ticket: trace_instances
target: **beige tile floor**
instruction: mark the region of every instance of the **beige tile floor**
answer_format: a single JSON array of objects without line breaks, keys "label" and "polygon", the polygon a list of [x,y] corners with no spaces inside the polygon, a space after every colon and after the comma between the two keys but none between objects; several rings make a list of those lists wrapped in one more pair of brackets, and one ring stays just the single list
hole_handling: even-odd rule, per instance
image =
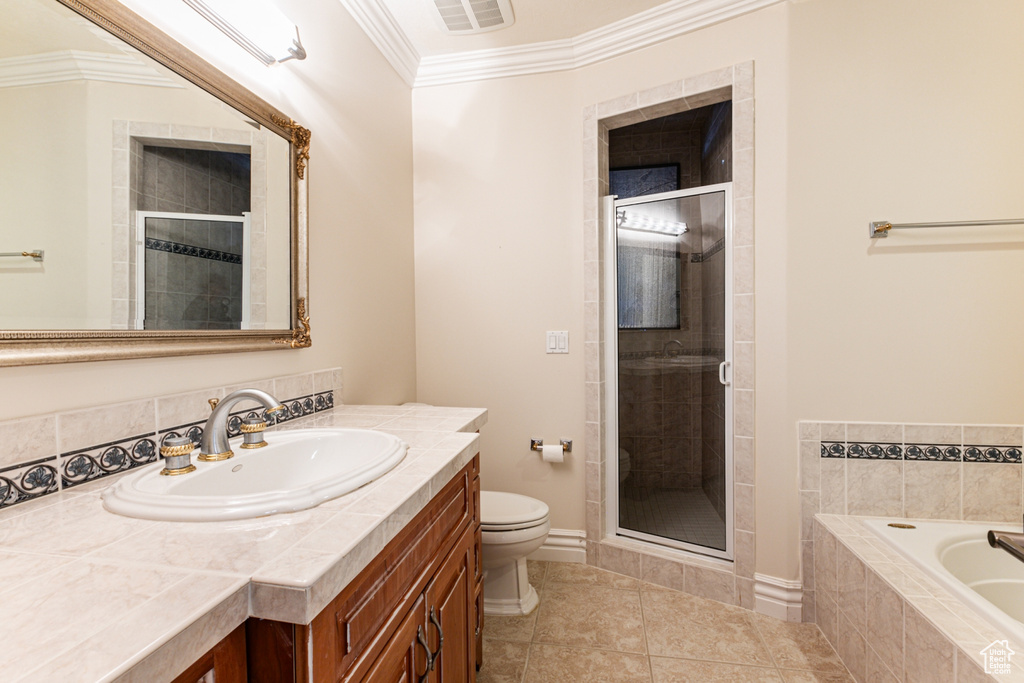
[{"label": "beige tile floor", "polygon": [[540,593],[540,607],[524,617],[487,617],[484,635],[484,665],[479,673],[478,683],[565,683],[576,681],[603,683],[750,682],[805,683],[853,683],[853,679],[816,625],[787,623],[735,607],[664,588],[581,564],[529,562],[530,581]]}]

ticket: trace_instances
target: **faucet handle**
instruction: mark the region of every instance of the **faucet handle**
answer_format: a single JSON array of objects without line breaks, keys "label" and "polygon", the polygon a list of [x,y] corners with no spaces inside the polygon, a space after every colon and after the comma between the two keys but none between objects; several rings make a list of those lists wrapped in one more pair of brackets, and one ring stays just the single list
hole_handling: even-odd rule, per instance
[{"label": "faucet handle", "polygon": [[263,447],[268,445],[263,436],[263,432],[267,427],[267,423],[262,419],[256,416],[250,416],[243,419],[240,430],[243,435],[243,442],[240,448],[247,449],[254,449]]},{"label": "faucet handle", "polygon": [[170,437],[165,440],[164,444],[160,449],[160,454],[165,460],[165,465],[159,474],[171,476],[186,474],[195,470],[196,466],[191,463],[191,454],[197,446],[187,437]]},{"label": "faucet handle", "polygon": [[212,411],[216,408],[220,401],[220,399],[215,397],[213,398],[208,399],[208,402],[210,406],[211,411]]}]

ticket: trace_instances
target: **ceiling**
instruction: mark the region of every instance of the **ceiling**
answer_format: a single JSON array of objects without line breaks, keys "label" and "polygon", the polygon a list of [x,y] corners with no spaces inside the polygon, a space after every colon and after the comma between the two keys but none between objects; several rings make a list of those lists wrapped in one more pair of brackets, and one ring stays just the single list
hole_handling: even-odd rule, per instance
[{"label": "ceiling", "polygon": [[410,86],[420,87],[573,69],[628,53],[783,1],[779,0],[511,0],[515,21],[512,26],[487,32],[456,36],[443,31],[432,0],[340,0],[398,73]]},{"label": "ceiling", "polygon": [[80,18],[72,11],[49,0],[24,0],[20,2],[5,3],[3,20],[0,24],[0,58],[20,57],[64,50],[74,50],[109,53],[119,53],[117,49],[97,35],[92,23]]},{"label": "ceiling", "polygon": [[587,32],[621,20],[666,2],[666,0],[511,0],[515,22],[509,27],[482,33],[455,35],[445,33],[440,27],[433,0],[381,0],[421,57],[428,57],[462,51],[517,46],[572,38]]}]

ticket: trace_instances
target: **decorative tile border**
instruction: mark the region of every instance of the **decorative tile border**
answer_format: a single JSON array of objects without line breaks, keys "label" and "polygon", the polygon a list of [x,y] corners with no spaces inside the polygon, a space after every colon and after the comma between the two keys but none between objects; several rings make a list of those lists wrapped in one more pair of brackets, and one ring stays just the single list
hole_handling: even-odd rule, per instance
[{"label": "decorative tile border", "polygon": [[898,444],[886,443],[848,443],[846,451],[846,457],[853,459],[894,460],[900,460],[903,456],[902,446]]},{"label": "decorative tile border", "polygon": [[965,446],[963,453],[963,462],[991,463],[1005,463],[1022,464],[1022,452],[1021,448],[1001,446]]},{"label": "decorative tile border", "polygon": [[238,254],[164,240],[160,240],[146,237],[145,248],[149,250],[159,251],[181,255],[206,259],[234,264],[242,264],[242,256]]},{"label": "decorative tile border", "polygon": [[54,456],[34,461],[20,464],[0,470],[0,508],[6,507],[37,498],[44,495],[58,491],[59,487],[56,465],[57,458]]},{"label": "decorative tile border", "polygon": [[904,459],[908,461],[932,461],[957,462],[961,460],[962,451],[958,446],[952,445],[939,445],[907,444],[904,450]]},{"label": "decorative tile border", "polygon": [[[161,428],[156,431],[117,438],[28,462],[14,464],[0,470],[0,510],[33,499],[159,461],[159,448],[167,438],[174,436],[187,436],[197,444],[201,440],[206,419],[175,426]],[[339,386],[284,400],[286,412],[267,421],[270,426],[312,415],[333,408],[335,404],[335,389],[341,391]],[[265,417],[265,408],[240,410],[232,413],[228,420],[229,437],[239,436],[242,419],[251,416]],[[340,381],[340,370],[334,369],[328,373],[333,373],[334,383]]]},{"label": "decorative tile border", "polygon": [[822,441],[820,450],[822,458],[846,458],[846,448],[845,443],[835,442],[826,442]]},{"label": "decorative tile border", "polygon": [[83,449],[69,453],[61,454],[60,459],[61,487],[65,489],[106,476],[122,472],[154,462],[158,459],[158,449],[154,438],[155,432]]},{"label": "decorative tile border", "polygon": [[711,356],[718,358],[724,357],[724,350],[722,347],[702,347],[698,348],[686,348],[675,351],[671,351],[667,353],[653,352],[645,350],[639,351],[621,351],[618,356],[619,360],[642,360],[650,358],[670,358],[680,356],[690,356],[694,355]]},{"label": "decorative tile border", "polygon": [[725,245],[725,237],[717,241],[705,251],[701,253],[691,253],[690,262],[695,263],[700,263],[709,259],[715,254],[724,249]]},{"label": "decorative tile border", "polygon": [[821,441],[820,458],[840,458],[870,460],[897,460],[928,462],[961,462],[1022,464],[1022,448],[1013,446],[969,445],[934,444],[854,443]]}]

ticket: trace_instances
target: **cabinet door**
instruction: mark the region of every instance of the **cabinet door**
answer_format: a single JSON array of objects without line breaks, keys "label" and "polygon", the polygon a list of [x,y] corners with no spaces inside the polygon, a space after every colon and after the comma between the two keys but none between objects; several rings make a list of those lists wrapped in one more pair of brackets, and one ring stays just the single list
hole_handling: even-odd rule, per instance
[{"label": "cabinet door", "polygon": [[371,666],[363,681],[375,683],[419,683],[429,672],[426,636],[424,628],[425,617],[424,600],[421,596],[407,615],[391,639]]},{"label": "cabinet door", "polygon": [[431,680],[440,683],[468,683],[475,680],[474,651],[475,647],[473,609],[473,569],[475,529],[469,528],[464,532],[459,541],[443,563],[425,592],[428,615],[429,633],[428,641],[435,655]]},{"label": "cabinet door", "polygon": [[184,672],[174,679],[173,683],[202,683],[215,680],[219,683],[245,683],[247,679],[245,628],[242,624],[194,663]]},{"label": "cabinet door", "polygon": [[311,625],[313,654],[311,680],[315,683],[334,683],[345,680],[362,680],[369,664],[375,660],[398,626],[409,608],[421,594],[443,560],[460,539],[464,530],[471,527],[475,512],[471,475],[476,459],[447,484],[431,501],[339,595],[315,617]]}]

